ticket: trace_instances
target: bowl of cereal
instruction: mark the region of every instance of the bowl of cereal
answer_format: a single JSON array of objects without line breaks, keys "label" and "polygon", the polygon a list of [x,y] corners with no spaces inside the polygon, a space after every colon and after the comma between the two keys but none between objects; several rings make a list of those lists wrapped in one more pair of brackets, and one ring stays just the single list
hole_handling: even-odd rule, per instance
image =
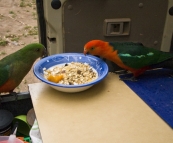
[{"label": "bowl of cereal", "polygon": [[91,87],[96,84],[102,80],[107,76],[108,72],[108,67],[106,63],[101,59],[97,57],[90,55],[86,55],[86,56],[82,53],[63,53],[61,54],[57,54],[46,57],[38,61],[34,66],[33,71],[36,77],[43,82],[55,89],[64,92],[78,92],[83,91]]}]

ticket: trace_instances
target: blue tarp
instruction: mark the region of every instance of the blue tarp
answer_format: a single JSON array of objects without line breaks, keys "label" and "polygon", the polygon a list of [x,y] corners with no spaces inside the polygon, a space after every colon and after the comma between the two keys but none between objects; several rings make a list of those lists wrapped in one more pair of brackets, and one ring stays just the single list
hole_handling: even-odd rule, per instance
[{"label": "blue tarp", "polygon": [[[139,77],[138,77],[137,81],[132,81],[124,80],[124,81],[140,98],[153,110],[172,128],[173,128],[173,78],[172,76],[171,78],[171,73],[173,77],[173,71],[173,70],[162,69],[158,69],[156,70],[146,71],[144,74]],[[131,74],[127,74],[125,75],[121,75],[120,78],[130,77],[133,75]]]}]

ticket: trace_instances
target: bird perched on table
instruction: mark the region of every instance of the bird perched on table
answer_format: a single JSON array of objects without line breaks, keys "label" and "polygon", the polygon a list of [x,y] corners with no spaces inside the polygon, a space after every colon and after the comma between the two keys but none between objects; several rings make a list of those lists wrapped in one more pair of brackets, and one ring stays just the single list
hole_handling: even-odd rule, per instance
[{"label": "bird perched on table", "polygon": [[44,56],[45,52],[45,49],[43,45],[38,43],[32,43],[34,44],[30,44],[19,50],[7,56],[0,60],[0,93],[7,92],[13,93],[13,90],[20,84],[23,79],[27,74],[30,70],[33,64],[37,58]]},{"label": "bird perched on table", "polygon": [[133,73],[133,77],[129,80],[133,80],[144,72],[149,69],[156,68],[168,68],[173,69],[173,53],[165,52],[160,51],[153,48],[149,48],[140,43],[128,42],[107,42],[100,40],[92,40],[85,44],[84,49],[84,55],[89,54],[99,56],[113,62],[125,70],[131,71]]}]

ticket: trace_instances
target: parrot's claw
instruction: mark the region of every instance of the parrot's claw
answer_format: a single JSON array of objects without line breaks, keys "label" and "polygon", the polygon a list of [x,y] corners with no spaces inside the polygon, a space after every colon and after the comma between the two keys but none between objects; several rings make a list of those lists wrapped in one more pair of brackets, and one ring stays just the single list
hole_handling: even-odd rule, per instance
[{"label": "parrot's claw", "polygon": [[125,80],[132,81],[137,81],[136,77],[132,76],[134,77],[126,78],[120,78],[120,80],[125,81]]},{"label": "parrot's claw", "polygon": [[127,74],[129,72],[126,70],[121,70],[119,71],[113,71],[113,73],[121,75],[119,74]]}]

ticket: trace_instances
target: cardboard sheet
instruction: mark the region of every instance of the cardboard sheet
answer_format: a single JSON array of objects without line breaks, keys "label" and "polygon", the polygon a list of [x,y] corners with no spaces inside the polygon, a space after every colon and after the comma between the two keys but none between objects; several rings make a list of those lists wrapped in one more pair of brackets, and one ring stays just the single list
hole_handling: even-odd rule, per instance
[{"label": "cardboard sheet", "polygon": [[62,143],[106,143],[104,142],[113,143],[140,143],[150,143],[148,142],[157,143],[169,143],[173,142],[173,130],[151,109],[127,86],[124,82],[120,81],[118,76],[114,74],[109,73],[107,77],[101,82],[89,89],[83,92],[70,94],[57,91],[53,89],[47,85],[43,83],[37,83],[29,85],[29,89],[41,134],[44,143],[49,143],[53,142]]}]

